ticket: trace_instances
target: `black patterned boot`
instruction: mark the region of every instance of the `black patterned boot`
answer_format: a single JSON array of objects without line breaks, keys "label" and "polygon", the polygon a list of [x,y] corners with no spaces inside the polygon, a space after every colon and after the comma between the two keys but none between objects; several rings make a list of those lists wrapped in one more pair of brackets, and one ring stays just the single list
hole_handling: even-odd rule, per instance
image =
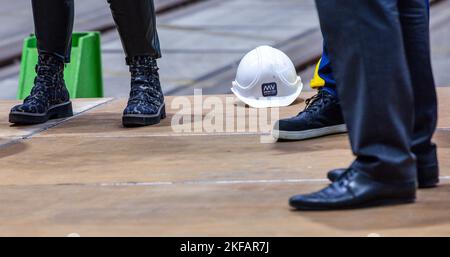
[{"label": "black patterned boot", "polygon": [[133,127],[151,125],[157,124],[166,117],[164,98],[160,83],[157,64],[155,59],[147,56],[140,56],[131,58],[127,62],[130,67],[131,77],[131,90],[128,104],[123,113],[123,125],[126,127]]},{"label": "black patterned boot", "polygon": [[63,76],[64,66],[64,62],[51,55],[44,54],[39,56],[38,63],[36,67],[36,71],[37,75],[34,82],[34,86],[31,91],[30,95],[26,98],[23,103],[12,108],[9,117],[10,123],[26,125],[44,123],[51,119],[56,119],[68,117],[73,115],[71,103],[68,90],[66,88]]}]

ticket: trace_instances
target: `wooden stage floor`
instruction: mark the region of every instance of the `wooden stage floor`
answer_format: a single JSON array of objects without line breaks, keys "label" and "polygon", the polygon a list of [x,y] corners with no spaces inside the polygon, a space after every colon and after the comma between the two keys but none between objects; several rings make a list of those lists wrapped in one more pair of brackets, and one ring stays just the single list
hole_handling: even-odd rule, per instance
[{"label": "wooden stage floor", "polygon": [[[353,160],[346,135],[337,135],[303,142],[271,143],[261,141],[271,131],[268,123],[257,127],[248,126],[242,131],[227,131],[212,133],[205,131],[177,132],[172,129],[185,124],[171,126],[172,119],[179,110],[172,105],[181,98],[167,97],[168,118],[159,126],[131,129],[121,128],[121,113],[125,104],[125,99],[87,99],[74,101],[76,116],[66,120],[53,121],[43,125],[27,127],[10,126],[7,121],[7,112],[16,101],[1,101],[0,107],[0,236],[64,236],[75,233],[84,236],[342,236],[366,236],[370,235],[393,236],[450,236],[450,88],[439,88],[440,106],[439,128],[434,139],[439,145],[442,184],[437,189],[419,190],[417,204],[400,206],[336,212],[293,212],[286,203],[291,195],[316,190],[326,185],[325,174],[329,169],[347,166]],[[294,106],[280,109],[280,117],[287,117],[297,113],[311,93],[304,93]],[[255,115],[251,111],[240,118]],[[229,117],[230,112],[217,113]],[[226,96],[218,96],[215,100],[225,99]],[[184,117],[193,118],[186,111]],[[183,100],[193,100],[191,96]]]}]

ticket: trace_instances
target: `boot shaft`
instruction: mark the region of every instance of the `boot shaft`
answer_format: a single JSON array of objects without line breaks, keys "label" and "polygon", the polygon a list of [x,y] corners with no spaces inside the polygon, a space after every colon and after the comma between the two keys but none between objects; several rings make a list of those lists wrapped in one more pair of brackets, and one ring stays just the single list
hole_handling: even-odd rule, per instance
[{"label": "boot shaft", "polygon": [[64,61],[59,58],[52,55],[46,54],[41,54],[38,58],[38,63],[35,68],[36,74],[37,74],[35,83],[43,83],[49,87],[60,86],[64,86]]},{"label": "boot shaft", "polygon": [[155,78],[159,79],[159,74],[158,72],[159,68],[158,68],[156,59],[153,58],[149,56],[135,56],[137,57],[127,58],[126,61],[128,66],[131,74],[132,78],[139,76],[151,76]]},{"label": "boot shaft", "polygon": [[[69,101],[70,97],[64,81],[64,61],[59,58],[52,55],[46,54],[40,54],[39,56],[38,63],[35,69],[37,74],[34,83],[34,85],[31,91],[30,96],[25,99],[25,102],[33,101],[35,105],[39,104],[49,106],[62,103]],[[35,100],[40,99],[37,101]]]}]

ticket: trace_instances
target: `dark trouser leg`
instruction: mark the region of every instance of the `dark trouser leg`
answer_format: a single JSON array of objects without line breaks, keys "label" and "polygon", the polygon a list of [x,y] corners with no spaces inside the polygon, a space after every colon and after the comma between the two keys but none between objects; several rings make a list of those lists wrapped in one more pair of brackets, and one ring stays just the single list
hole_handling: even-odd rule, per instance
[{"label": "dark trouser leg", "polygon": [[[327,89],[331,89],[331,91],[335,91],[336,93],[336,82],[334,78],[330,60],[328,56],[328,52],[327,47],[325,42],[324,44],[323,51],[320,65],[318,71],[319,76],[325,81],[325,84],[323,88]],[[429,0],[421,0],[424,5],[426,6],[427,10],[427,16],[429,16]],[[423,11],[419,11],[422,12],[418,15],[423,15]],[[416,21],[421,22],[420,20],[416,20]],[[420,6],[421,9],[424,6]],[[420,16],[419,19],[421,18]]]},{"label": "dark trouser leg", "polygon": [[156,59],[161,57],[159,41],[156,26],[155,10],[153,0],[135,0],[131,1],[117,0],[108,0],[111,8],[114,19],[117,25],[120,36],[128,59],[137,56],[150,56]]},{"label": "dark trouser leg", "polygon": [[429,20],[428,1],[418,0],[409,0],[407,1],[399,1],[400,17],[402,25],[404,38],[404,42],[407,59],[412,81],[412,85],[414,89],[414,103],[415,117],[413,143],[412,148],[417,157],[417,163],[419,174],[419,180],[429,177],[438,177],[438,165],[436,145],[430,142],[437,125],[437,99],[434,80],[432,72],[430,53],[429,26]]},{"label": "dark trouser leg", "polygon": [[351,167],[366,174],[376,180],[386,182],[410,182],[416,180],[416,168],[414,156],[411,152],[411,141],[413,129],[413,92],[403,43],[402,30],[398,15],[397,0],[375,0],[371,1],[351,0],[316,0],[323,33],[328,46],[345,120],[347,124],[353,152],[357,157]]},{"label": "dark trouser leg", "polygon": [[32,0],[33,13],[35,26],[35,31],[39,53],[47,53],[52,54],[63,59],[67,62],[69,61],[70,53],[70,43],[73,26],[74,12],[74,0]]}]

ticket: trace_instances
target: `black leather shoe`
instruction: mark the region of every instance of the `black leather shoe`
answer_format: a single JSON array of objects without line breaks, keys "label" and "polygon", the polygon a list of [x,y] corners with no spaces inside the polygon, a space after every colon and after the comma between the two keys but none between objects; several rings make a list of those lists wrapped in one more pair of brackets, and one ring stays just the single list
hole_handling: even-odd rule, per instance
[{"label": "black leather shoe", "polygon": [[291,118],[279,120],[275,125],[272,133],[275,138],[283,140],[303,140],[322,136],[347,132],[347,130],[339,103],[338,98],[324,90],[319,90],[318,94],[307,100],[306,101],[306,108],[296,116]]},{"label": "black leather shoe", "polygon": [[127,60],[130,67],[131,77],[131,89],[129,101],[123,113],[123,125],[126,127],[133,127],[159,124],[162,119],[166,118],[165,106],[163,93],[161,88],[157,64],[153,58],[145,56],[139,56]]},{"label": "black leather shoe", "polygon": [[[426,170],[422,169],[418,169],[418,185],[420,189],[432,188],[436,187],[439,183],[439,173],[437,168],[431,168],[433,169]],[[328,172],[327,176],[330,181],[333,182],[337,181],[346,171],[346,169],[336,169],[329,172]]]},{"label": "black leather shoe", "polygon": [[335,182],[336,181],[345,173],[346,169],[334,169],[336,170],[332,170],[327,173],[327,177],[331,182]]},{"label": "black leather shoe", "polygon": [[29,96],[25,98],[23,103],[12,108],[9,115],[9,123],[27,125],[44,123],[51,119],[55,119],[69,117],[73,115],[72,106],[70,99],[68,90],[66,88],[63,76],[64,66],[64,62],[58,58],[51,55],[44,54],[39,56],[38,63],[36,67],[36,71],[37,75],[34,82],[34,85]]},{"label": "black leather shoe", "polygon": [[365,174],[349,169],[336,181],[320,191],[315,193],[304,195],[299,195],[295,196],[290,199],[290,205],[297,210],[329,210],[348,209],[386,205],[413,203],[416,197],[416,182],[397,184],[391,184],[381,183],[373,180]]}]

